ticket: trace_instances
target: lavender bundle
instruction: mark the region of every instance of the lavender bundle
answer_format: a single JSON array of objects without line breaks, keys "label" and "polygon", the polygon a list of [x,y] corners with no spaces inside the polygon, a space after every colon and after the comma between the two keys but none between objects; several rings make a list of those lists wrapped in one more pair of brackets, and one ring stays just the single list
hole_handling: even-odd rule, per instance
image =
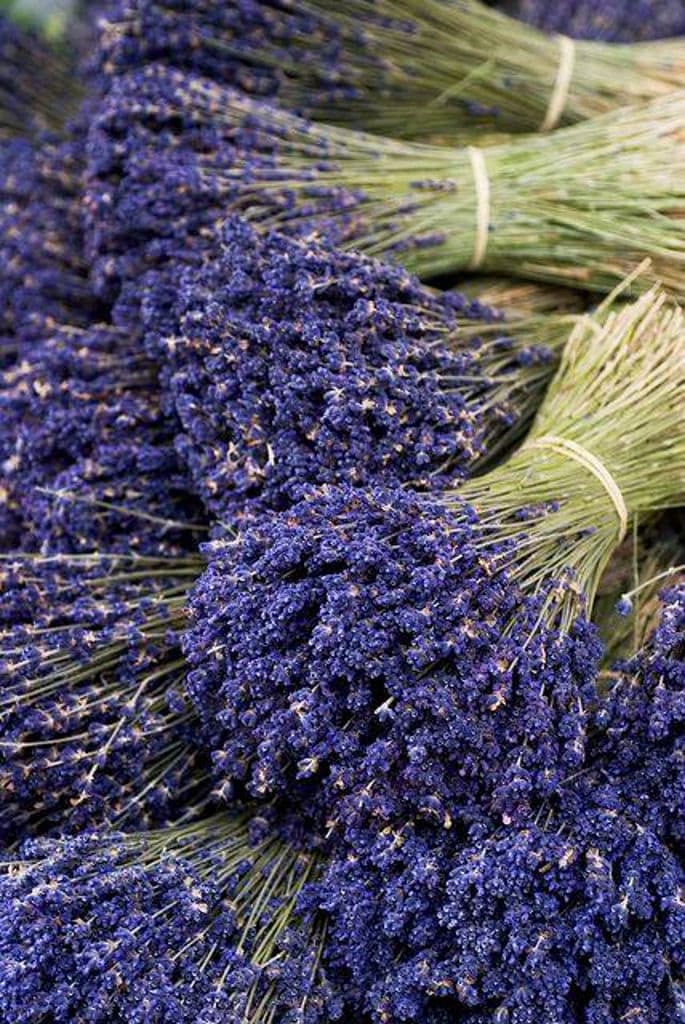
[{"label": "lavender bundle", "polygon": [[199,153],[183,168],[159,158],[157,171],[174,187],[222,197],[229,208],[243,213],[261,227],[303,233],[319,231],[372,255],[393,257],[423,276],[475,269],[515,275],[607,292],[645,256],[652,257],[654,274],[676,298],[684,294],[685,247],[680,226],[685,158],[682,135],[685,94],[678,91],[644,106],[628,108],[547,136],[519,138],[483,149],[422,146],[310,123],[280,109],[256,102],[206,81],[178,78],[175,91],[165,93],[178,117],[222,128],[227,155]]},{"label": "lavender bundle", "polygon": [[680,0],[583,0],[562,0],[553,4],[540,0],[519,0],[508,6],[517,17],[548,32],[562,32],[577,38],[624,42],[680,36],[685,34],[685,10]]},{"label": "lavender bundle", "polygon": [[262,240],[235,217],[218,227],[226,212],[222,190],[205,186],[194,170],[209,147],[219,163],[253,151],[253,134],[249,126],[228,138],[212,117],[195,115],[193,92],[208,82],[158,66],[116,82],[90,135],[89,251],[100,290],[114,301],[114,320],[129,327],[143,328],[151,353],[166,366],[164,378],[184,428],[179,443],[203,498],[220,518],[247,500],[260,499],[278,507],[291,500],[301,484],[350,480],[359,483],[376,476],[433,484],[505,443],[525,426],[550,375],[573,318],[565,309],[507,319],[454,293],[439,298],[402,272],[355,255],[345,255],[309,237],[304,243],[273,232]]},{"label": "lavender bundle", "polygon": [[[472,370],[465,382],[435,376],[430,367],[478,366],[479,352],[450,355],[447,345],[463,314],[476,310],[454,295],[442,301],[397,269],[274,238],[265,242],[237,221],[226,226],[226,253],[184,279],[185,335],[159,337],[167,357],[165,386],[182,418],[162,413],[155,369],[137,337],[104,325],[96,329],[56,328],[6,374],[0,402],[8,428],[3,449],[5,505],[14,527],[13,543],[34,554],[9,556],[3,589],[8,610],[2,637],[5,707],[0,716],[0,830],[8,837],[34,827],[81,826],[108,818],[116,822],[165,820],[181,812],[182,796],[200,790],[206,777],[189,706],[177,689],[184,672],[178,637],[185,624],[183,608],[191,582],[203,571],[204,560],[191,553],[204,529],[173,447],[185,454],[208,506],[227,517],[237,506],[236,489],[248,509],[259,492],[278,506],[313,479],[366,481],[382,471],[388,480],[423,478],[476,452],[473,422],[507,430],[507,416],[486,396],[506,386],[505,362],[550,373],[548,361],[501,338],[482,347],[499,368],[496,381]],[[165,288],[148,295],[148,320],[158,328],[168,320]],[[266,467],[260,482],[257,425],[263,426]],[[357,407],[350,401],[351,366],[356,364]],[[344,458],[348,441],[354,444],[354,460]],[[321,354],[311,345],[326,340]]]},{"label": "lavender bundle", "polygon": [[247,524],[238,537],[215,541],[207,550],[208,566],[190,596],[191,625],[183,642],[192,669],[186,686],[200,718],[221,793],[300,802],[304,813],[321,814],[331,830],[351,834],[367,824],[380,831],[398,821],[435,821],[445,828],[463,828],[486,813],[506,822],[518,820],[566,775],[582,766],[600,648],[587,619],[600,575],[633,516],[682,501],[685,469],[682,422],[683,314],[654,289],[633,305],[577,328],[526,444],[502,467],[443,496],[426,497],[395,488],[331,488],[307,498],[286,513]]},{"label": "lavender bundle", "polygon": [[32,1024],[47,1017],[56,1024],[69,1024],[86,1018],[94,1024],[140,1024],[144,1021],[172,1021],[176,1024],[270,1024],[276,1020],[298,1020],[306,1024],[337,1019],[337,1000],[317,961],[318,929],[316,918],[297,917],[296,898],[313,874],[316,859],[273,838],[258,819],[221,816],[208,820],[147,833],[98,833],[67,840],[32,840],[0,866],[0,905],[6,923],[0,941],[0,1020],[5,1024]]},{"label": "lavender bundle", "polygon": [[260,95],[277,95],[284,104],[319,120],[350,125],[396,137],[460,139],[476,130],[531,131],[573,123],[638,101],[652,99],[685,85],[685,43],[644,43],[620,47],[548,36],[474,0],[444,3],[433,0],[355,0],[336,10],[325,0],[301,2],[225,3],[219,8],[207,0],[195,0],[189,7],[169,0],[127,0],[109,17],[102,34],[102,68],[110,76],[159,58]]},{"label": "lavender bundle", "polygon": [[676,296],[682,293],[683,242],[679,224],[682,190],[683,146],[681,136],[683,94],[678,92],[652,104],[632,108],[544,137],[514,139],[485,149],[422,146],[310,123],[281,109],[257,101],[203,78],[154,65],[116,80],[89,137],[88,252],[101,293],[115,298],[123,278],[140,293],[144,270],[169,259],[196,260],[228,212],[242,212],[260,226],[310,236],[396,259],[423,276],[475,269],[608,291],[646,255],[653,259],[655,273]]},{"label": "lavender bundle", "polygon": [[[163,409],[155,365],[145,354],[139,337],[104,323],[85,327],[54,323],[39,288],[16,320],[17,359],[0,377],[1,453],[0,506],[4,547],[12,551],[0,561],[3,597],[0,661],[3,695],[0,705],[0,831],[4,843],[37,829],[82,828],[109,818],[137,824],[164,821],[185,814],[202,788],[202,770],[188,737],[190,715],[177,688],[183,668],[177,637],[183,582],[196,577],[198,569],[190,555],[204,531],[203,516],[173,445],[179,424]],[[85,297],[93,299],[84,278]]]},{"label": "lavender bundle", "polygon": [[327,914],[326,959],[337,967],[343,987],[358,1010],[376,1021],[443,1022],[457,1015],[478,1024],[504,1021],[523,1024],[542,1013],[559,1022],[632,1020],[669,1024],[681,1013],[685,985],[682,845],[683,835],[683,641],[685,637],[685,591],[682,586],[664,594],[661,621],[646,646],[621,671],[610,694],[596,708],[583,771],[566,777],[549,798],[515,826],[478,826],[467,840],[455,829],[426,831],[406,822],[385,834],[366,833],[330,858],[321,881],[308,890],[311,907]]},{"label": "lavender bundle", "polygon": [[3,539],[12,552],[0,561],[3,597],[0,661],[3,695],[0,705],[0,834],[5,842],[37,828],[84,827],[108,818],[130,822],[163,821],[183,813],[203,784],[197,754],[189,742],[191,714],[177,688],[184,669],[178,641],[184,593],[200,569],[193,552],[205,529],[200,504],[193,498],[173,444],[179,423],[162,410],[155,365],[146,357],[139,339],[105,324],[88,329],[44,324],[30,349],[3,375],[0,399],[4,431],[1,436]]},{"label": "lavender bundle", "polygon": [[225,224],[218,243],[200,263],[169,284],[164,275],[150,286],[144,304],[147,344],[156,347],[164,385],[183,426],[176,443],[208,508],[220,518],[261,505],[280,508],[296,500],[303,487],[330,483],[409,482],[420,488],[442,486],[523,429],[552,374],[574,314],[527,314],[509,320],[456,292],[438,293],[425,288],[398,267],[272,233],[263,236],[235,217]]},{"label": "lavender bundle", "polygon": [[114,327],[55,329],[7,374],[0,399],[9,428],[4,452],[6,504],[20,522],[14,542],[35,553],[8,558],[2,674],[6,703],[0,717],[0,828],[7,837],[39,827],[167,820],[182,812],[183,799],[201,792],[209,777],[191,708],[178,688],[185,668],[179,645],[187,593],[205,564],[192,550],[204,533],[173,445],[187,460],[208,507],[225,517],[260,500],[280,507],[312,480],[367,482],[380,473],[389,481],[432,481],[476,454],[486,426],[500,436],[520,420],[515,406],[491,399],[512,380],[523,386],[529,372],[536,385],[551,372],[550,358],[502,339],[459,350],[461,316],[491,315],[456,295],[440,299],[398,269],[274,236],[265,240],[236,220],[226,225],[224,248],[215,259],[185,274],[179,296],[182,334],[168,334],[167,282],[157,280],[146,298],[147,348],[164,357],[163,386],[180,414],[180,424],[161,409],[154,363],[136,336]]}]

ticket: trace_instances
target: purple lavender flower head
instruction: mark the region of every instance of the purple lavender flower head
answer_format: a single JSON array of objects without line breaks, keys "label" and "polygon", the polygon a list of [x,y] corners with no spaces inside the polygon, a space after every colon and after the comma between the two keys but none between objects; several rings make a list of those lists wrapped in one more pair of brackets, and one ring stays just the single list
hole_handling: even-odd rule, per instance
[{"label": "purple lavender flower head", "polygon": [[216,888],[181,855],[152,856],[128,843],[124,835],[103,833],[62,841],[37,840],[25,844],[14,871],[6,865],[0,885],[0,904],[5,922],[0,947],[0,1006],[0,1021],[24,1024],[47,1017],[59,1024],[67,1024],[85,1016],[96,1024],[109,1024],[113,1021],[191,1021],[183,1000],[199,1005],[190,983],[203,980],[199,971],[189,975],[187,963],[174,957],[190,941],[198,961],[231,934],[234,924],[229,906],[222,907]]},{"label": "purple lavender flower head", "polygon": [[115,550],[173,554],[185,549],[197,536],[199,510],[189,493],[188,482],[172,443],[179,425],[162,411],[154,364],[143,356],[139,341],[107,325],[83,328],[43,323],[30,350],[0,376],[0,408],[3,424],[0,447],[2,478],[0,505],[5,543],[28,550],[67,551]]},{"label": "purple lavender flower head", "polygon": [[685,845],[685,737],[682,732],[685,721],[685,585],[681,584],[664,591],[660,621],[648,643],[633,659],[619,667],[619,675],[598,712],[597,756],[607,776],[634,808],[633,813],[659,834],[675,844]]},{"label": "purple lavender flower head", "polygon": [[[488,376],[467,346],[449,351],[442,342],[455,329],[457,313],[467,316],[477,306],[457,294],[440,295],[427,289],[400,268],[274,234],[263,237],[237,218],[224,226],[221,247],[212,259],[184,272],[176,302],[177,325],[170,330],[164,318],[170,300],[164,275],[145,301],[148,342],[157,334],[163,378],[183,427],[177,445],[208,508],[220,518],[250,502],[278,508],[291,503],[306,484],[412,481],[415,486],[432,487],[458,475],[481,452],[483,428],[506,414],[487,405]],[[460,381],[479,379],[485,395],[482,414],[477,396],[467,404]]]},{"label": "purple lavender flower head", "polygon": [[466,966],[474,988],[496,1001],[501,1017],[507,1009],[511,1020],[524,1020],[536,1005],[551,1008],[559,1020],[572,1020],[578,1006],[587,1020],[620,1020],[622,1016],[665,1022],[675,1010],[677,977],[683,969],[682,938],[685,921],[678,894],[685,877],[676,857],[647,829],[601,804],[590,808],[576,821],[555,821],[557,830],[532,826],[506,833],[462,852],[449,877],[441,923],[451,934],[449,972],[455,978]]},{"label": "purple lavender flower head", "polygon": [[357,1004],[373,1021],[396,1020],[422,1022],[475,1013],[475,1020],[530,1022],[542,1007],[565,1024],[580,1020],[614,1022],[625,1016],[664,1024],[675,1019],[682,994],[683,947],[682,862],[650,831],[607,802],[599,791],[593,800],[588,790],[578,818],[547,812],[523,825],[503,828],[467,841],[449,835],[421,837],[408,828],[339,851],[331,859],[321,881],[310,887],[306,897],[328,915],[328,955]]},{"label": "purple lavender flower head", "polygon": [[200,173],[204,159],[210,158],[223,168],[232,166],[237,149],[248,151],[255,140],[251,126],[236,130],[225,124],[214,101],[222,89],[210,80],[154,63],[114,80],[90,125],[85,195],[86,249],[91,266],[91,278],[97,293],[115,304],[114,317],[117,323],[139,325],[139,308],[142,297],[141,275],[147,270],[176,260],[181,267],[203,251],[226,214],[233,188]]},{"label": "purple lavender flower head", "polygon": [[0,842],[8,843],[38,830],[83,829],[107,820],[138,824],[171,820],[191,807],[202,787],[194,782],[193,771],[203,758],[194,740],[193,718],[179,686],[184,669],[177,638],[184,622],[174,598],[188,571],[188,562],[106,554],[83,556],[17,556],[0,561],[0,582],[3,598],[0,620],[2,703],[0,710]]},{"label": "purple lavender flower head", "polygon": [[[280,154],[290,130],[287,122],[274,126],[274,107],[262,102],[249,103],[243,94],[209,78],[153,62],[114,80],[89,128],[85,201],[87,251],[97,293],[113,303],[116,323],[137,323],[144,290],[143,273],[176,260],[179,265],[194,263],[209,246],[228,213],[250,204],[247,197],[259,175],[278,184],[265,200],[275,216],[292,210],[294,197],[283,182],[289,172],[281,166]],[[313,190],[311,200],[303,208],[295,203],[296,218],[288,227],[289,233],[336,240],[352,232],[359,198],[348,190],[327,188],[324,181]],[[311,139],[321,160],[326,160],[327,142]],[[309,181],[311,171],[306,168],[300,173]]]},{"label": "purple lavender flower head", "polygon": [[436,1021],[473,1012],[476,1020],[529,1022],[542,1006],[567,1024],[580,1020],[614,1022],[626,1017],[663,1024],[678,1019],[683,997],[685,916],[682,897],[685,874],[679,848],[665,843],[606,780],[602,768],[596,764],[589,774],[567,780],[550,802],[544,802],[528,820],[511,826],[477,825],[466,839],[459,833],[419,830],[408,824],[375,836],[361,829],[332,855],[321,880],[307,889],[306,898],[328,917],[327,955],[340,973],[341,983],[372,1020]]},{"label": "purple lavender flower head", "polygon": [[447,830],[484,812],[506,821],[520,817],[536,794],[544,794],[583,762],[586,721],[593,697],[598,644],[593,629],[580,619],[567,635],[538,622],[542,597],[526,598],[498,565],[512,551],[508,543],[487,549],[475,512],[455,500],[454,507],[401,489],[357,490],[341,486],[310,496],[286,512],[247,523],[238,538],[219,541],[207,549],[208,566],[190,596],[191,624],[183,643],[191,668],[187,685],[213,756],[217,786],[224,794],[300,801],[305,812],[323,801],[325,818],[343,831],[364,820],[380,830],[390,821],[425,821]]},{"label": "purple lavender flower head", "polygon": [[586,746],[584,769],[571,772],[525,817],[510,825],[473,819],[468,831],[427,829],[424,823],[400,822],[380,833],[357,827],[333,852],[321,880],[308,888],[307,899],[328,915],[328,956],[340,973],[345,987],[374,1020],[425,1021],[474,1012],[476,1020],[529,1022],[542,1006],[563,1022],[638,1020],[666,1024],[679,1019],[684,996],[685,874],[682,856],[682,586],[666,592],[661,622],[649,642],[599,705]]}]

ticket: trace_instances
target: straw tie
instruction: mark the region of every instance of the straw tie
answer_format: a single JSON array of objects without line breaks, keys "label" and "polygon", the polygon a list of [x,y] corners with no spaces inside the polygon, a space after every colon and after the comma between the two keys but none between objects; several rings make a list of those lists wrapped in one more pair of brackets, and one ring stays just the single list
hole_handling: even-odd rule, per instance
[{"label": "straw tie", "polygon": [[567,102],[575,61],[575,41],[569,37],[564,35],[557,35],[560,51],[560,58],[554,85],[545,117],[540,128],[541,131],[548,131],[556,127],[559,121]]},{"label": "straw tie", "polygon": [[569,439],[552,435],[544,435],[530,442],[526,447],[531,448],[549,448],[577,462],[593,475],[604,487],[615,509],[619,522],[619,543],[623,540],[627,532],[629,516],[628,509],[618,484],[605,465],[591,452],[580,444]]},{"label": "straw tie", "polygon": [[474,270],[481,266],[487,250],[490,213],[490,184],[484,155],[481,149],[474,147],[468,147],[468,151],[473,173],[477,202],[476,232],[475,236],[473,254],[468,268]]}]

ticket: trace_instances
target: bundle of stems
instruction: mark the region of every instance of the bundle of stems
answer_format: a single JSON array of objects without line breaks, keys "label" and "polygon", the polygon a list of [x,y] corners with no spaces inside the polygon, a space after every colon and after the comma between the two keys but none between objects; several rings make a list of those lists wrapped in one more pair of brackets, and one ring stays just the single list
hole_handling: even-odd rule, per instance
[{"label": "bundle of stems", "polygon": [[[653,102],[625,109],[547,136],[521,136],[485,149],[419,145],[312,123],[228,91],[219,97],[213,89],[195,91],[194,101],[199,108],[221,99],[221,114],[231,133],[253,126],[255,146],[229,166],[219,166],[212,156],[199,157],[199,174],[208,187],[223,188],[235,206],[264,228],[335,231],[337,242],[371,253],[400,259],[407,268],[425,277],[475,269],[608,292],[645,257],[652,258],[653,274],[675,297],[685,297],[685,234],[681,228],[685,194],[685,90]],[[647,275],[637,283],[646,287]]]},{"label": "bundle of stems", "polygon": [[576,613],[578,597],[592,606],[600,580],[615,547],[624,540],[635,517],[683,503],[685,492],[685,315],[656,284],[632,304],[615,303],[616,295],[610,296],[596,314],[579,320],[565,348],[560,366],[524,443],[505,464],[482,477],[464,483],[453,495],[458,502],[465,499],[476,508],[483,526],[485,547],[511,537],[515,554],[507,568],[528,592],[536,592],[552,578],[562,578],[571,570],[574,582],[564,599],[566,621]]},{"label": "bundle of stems", "polygon": [[[233,39],[226,29],[200,17],[199,42],[254,66],[272,68],[279,74],[279,94],[285,104],[307,112],[312,118],[403,138],[440,137],[458,141],[475,128],[505,131],[538,131],[571,124],[635,102],[656,98],[685,85],[685,39],[619,45],[549,36],[475,0],[353,0],[337,7],[326,0],[306,0],[295,4],[274,3],[264,32],[252,39]],[[323,59],[316,60],[312,38],[298,22],[298,16],[309,16]]]},{"label": "bundle of stems", "polygon": [[[475,0],[354,0],[332,11],[326,0],[307,0],[305,6],[326,12],[339,31],[349,80],[355,91],[346,104],[328,101],[326,95],[311,97],[318,120],[334,121],[404,138],[425,138],[432,135],[460,139],[460,122],[511,131],[538,131],[585,120],[640,100],[656,98],[685,85],[685,41],[652,42],[620,46],[594,42],[574,42],[547,35]],[[293,102],[306,105],[309,96],[300,71],[287,67],[295,82],[286,95]]]}]

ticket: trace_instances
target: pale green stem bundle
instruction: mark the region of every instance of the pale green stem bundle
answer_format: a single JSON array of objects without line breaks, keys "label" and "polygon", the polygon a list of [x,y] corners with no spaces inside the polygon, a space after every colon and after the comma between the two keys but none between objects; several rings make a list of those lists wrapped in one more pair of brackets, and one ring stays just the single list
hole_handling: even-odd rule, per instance
[{"label": "pale green stem bundle", "polygon": [[656,98],[685,85],[685,39],[622,45],[547,35],[475,0],[353,0],[333,6],[326,0],[307,0],[297,8],[323,19],[340,45],[333,70],[297,56],[308,49],[308,40],[294,38],[287,52],[254,48],[253,61],[276,66],[283,76],[280,94],[284,104],[306,111],[312,118],[398,137],[420,139],[436,137],[459,141],[474,128],[504,131],[539,131],[570,124],[640,101]]},{"label": "pale green stem bundle", "polygon": [[[224,182],[235,206],[262,227],[304,231],[334,227],[341,243],[375,256],[400,259],[406,267],[424,277],[470,270],[507,274],[608,293],[646,256],[652,259],[651,281],[657,280],[676,297],[685,299],[685,90],[651,103],[630,108],[548,135],[517,137],[485,149],[419,145],[307,122],[291,114],[230,93],[220,116],[234,126],[257,123],[264,146],[274,154],[266,166],[256,166],[252,155],[230,167],[217,167],[210,157],[201,162],[202,172],[211,183]],[[638,284],[646,288],[651,280],[647,274]]]},{"label": "pale green stem bundle", "polygon": [[515,538],[515,548],[510,573],[531,593],[543,588],[550,579],[572,576],[574,582],[566,598],[568,616],[574,615],[579,599],[591,606],[602,574],[614,549],[626,536],[635,517],[684,503],[685,495],[685,316],[656,285],[633,303],[612,308],[609,301],[596,317],[586,317],[577,324],[564,352],[561,364],[526,440],[508,462],[483,477],[465,483],[454,494],[474,505],[483,524],[484,542]]}]

